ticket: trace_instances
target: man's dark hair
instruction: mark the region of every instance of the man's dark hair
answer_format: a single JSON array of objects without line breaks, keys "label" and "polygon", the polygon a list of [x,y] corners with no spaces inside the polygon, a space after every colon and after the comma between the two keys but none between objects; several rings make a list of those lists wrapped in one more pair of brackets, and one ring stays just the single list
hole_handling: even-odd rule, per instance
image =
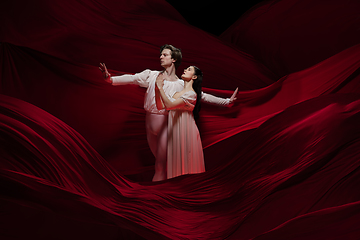
[{"label": "man's dark hair", "polygon": [[161,46],[160,51],[161,54],[164,49],[168,49],[171,50],[171,58],[175,60],[175,62],[174,64],[176,69],[180,66],[182,59],[182,55],[181,50],[171,45],[167,44]]}]

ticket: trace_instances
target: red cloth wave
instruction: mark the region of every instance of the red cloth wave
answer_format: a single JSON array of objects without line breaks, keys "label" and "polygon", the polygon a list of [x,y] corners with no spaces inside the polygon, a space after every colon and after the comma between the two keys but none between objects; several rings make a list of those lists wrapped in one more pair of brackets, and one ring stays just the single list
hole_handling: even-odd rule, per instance
[{"label": "red cloth wave", "polygon": [[221,35],[221,39],[234,45],[252,55],[280,77],[312,66],[335,54],[360,42],[359,26],[360,22],[359,16],[360,2],[356,0],[348,0],[344,1],[334,0],[268,0],[260,3],[248,11]]},{"label": "red cloth wave", "polygon": [[[217,38],[191,26],[165,1],[51,1],[24,2],[19,0],[0,2],[0,21],[6,23],[0,30],[0,178],[2,215],[1,222],[5,227],[1,237],[49,239],[200,239],[341,239],[360,236],[357,224],[360,196],[357,190],[359,174],[360,49],[358,34],[353,27],[359,18],[352,18],[357,2],[332,1],[323,12],[319,8],[323,1],[302,2],[293,0],[267,1],[253,9],[221,37]],[[169,43],[181,48],[184,56],[182,68],[194,63],[204,71],[204,91],[228,97],[237,86],[240,90],[235,105],[229,109],[203,104],[199,125],[203,143],[207,173],[184,176],[158,183],[151,183],[154,160],[146,141],[143,101],[145,89],[135,86],[112,87],[103,81],[97,65],[104,61],[114,74],[139,72],[147,68],[160,69],[158,60],[159,46]],[[294,29],[284,27],[273,39],[266,36],[268,26],[284,18],[283,25],[297,25],[300,34],[308,33],[314,41],[285,41],[285,36],[294,36]],[[324,32],[331,32],[331,41],[325,41],[325,36],[297,16],[321,16],[320,26]],[[337,16],[343,26],[339,29],[328,13],[338,8]],[[324,51],[313,51],[319,43],[315,39],[321,40]],[[291,4],[305,4],[307,8],[300,7],[289,10]],[[232,44],[224,42],[231,34]],[[280,13],[274,20],[272,12]],[[242,41],[235,37],[242,33]],[[275,51],[274,46],[280,46],[280,51]],[[269,11],[264,13],[264,5]]]},{"label": "red cloth wave", "polygon": [[[122,177],[74,130],[46,112],[28,103],[1,95],[1,162],[2,204],[7,207],[3,216],[10,215],[19,207],[25,210],[17,216],[24,219],[24,213],[32,213],[27,218],[33,228],[27,232],[12,232],[20,226],[11,221],[6,224],[9,228],[5,235],[13,236],[36,235],[46,238],[54,234],[42,230],[49,218],[53,229],[61,228],[63,237],[74,239],[68,225],[74,222],[83,227],[75,231],[91,238],[88,231],[83,232],[84,225],[92,226],[99,231],[104,231],[106,224],[113,232],[115,225],[119,227],[118,237],[128,229],[148,239],[165,238],[211,238],[220,239],[229,235],[231,239],[248,239],[260,234],[272,236],[295,224],[300,232],[287,232],[287,236],[302,234],[302,228],[310,223],[303,220],[308,215],[321,218],[323,214],[331,218],[326,226],[332,226],[347,219],[349,225],[340,225],[325,234],[331,238],[333,232],[346,236],[348,230],[357,230],[356,217],[358,212],[347,209],[356,207],[360,197],[356,191],[359,179],[359,132],[360,102],[358,94],[336,94],[313,99],[294,106],[273,117],[255,130],[228,164],[202,174],[184,176],[156,184],[131,182]],[[62,218],[70,218],[71,222],[64,222]],[[308,231],[316,233],[313,226]],[[291,223],[282,225],[286,220]],[[322,222],[317,228],[324,227]],[[38,220],[39,215],[44,219]]]}]

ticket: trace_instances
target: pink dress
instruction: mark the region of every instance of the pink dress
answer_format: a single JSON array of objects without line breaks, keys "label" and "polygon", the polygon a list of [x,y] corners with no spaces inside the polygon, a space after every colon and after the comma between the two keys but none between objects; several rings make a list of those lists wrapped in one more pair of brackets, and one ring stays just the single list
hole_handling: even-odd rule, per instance
[{"label": "pink dress", "polygon": [[[193,111],[196,101],[197,94],[193,91],[189,91],[180,96],[184,101],[186,105],[180,108],[169,111],[168,126],[168,137],[167,160],[167,178],[172,178],[180,175],[205,172],[205,168],[202,145],[200,135],[194,119],[192,111]],[[171,100],[174,101],[173,97]]]}]

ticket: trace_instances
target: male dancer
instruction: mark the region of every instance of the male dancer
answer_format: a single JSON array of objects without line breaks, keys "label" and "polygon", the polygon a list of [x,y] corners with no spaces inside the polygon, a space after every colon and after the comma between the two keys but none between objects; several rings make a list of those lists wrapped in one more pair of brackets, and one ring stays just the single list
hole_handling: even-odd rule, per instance
[{"label": "male dancer", "polygon": [[[166,109],[159,110],[157,109],[155,99],[155,83],[160,71],[152,71],[148,69],[134,75],[128,74],[117,76],[111,76],[104,63],[100,63],[100,69],[102,72],[105,80],[113,85],[138,84],[139,86],[147,88],[144,101],[144,108],[147,112],[146,117],[146,124],[147,138],[149,146],[156,159],[155,166],[155,174],[152,181],[160,181],[166,179],[167,159],[167,122],[168,118]],[[173,47],[175,46],[165,44],[160,50],[160,61],[161,65],[164,69],[163,74],[164,79],[165,79],[163,88],[167,96],[171,98],[170,94],[181,91],[183,88],[184,82],[176,76],[176,70],[179,66],[181,64],[182,56],[180,49]],[[231,98],[225,99],[213,96],[209,94],[203,93],[201,100],[204,102],[225,106],[232,104],[235,99],[238,90],[237,88]]]}]

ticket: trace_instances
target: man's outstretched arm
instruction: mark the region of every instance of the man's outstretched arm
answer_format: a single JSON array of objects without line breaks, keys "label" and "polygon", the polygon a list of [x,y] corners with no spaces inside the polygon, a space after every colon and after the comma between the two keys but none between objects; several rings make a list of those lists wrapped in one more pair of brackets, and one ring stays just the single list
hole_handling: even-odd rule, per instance
[{"label": "man's outstretched arm", "polygon": [[142,72],[132,75],[134,74],[127,74],[116,76],[112,76],[108,71],[106,67],[105,63],[100,63],[100,67],[99,68],[101,72],[102,70],[104,80],[109,83],[113,85],[120,85],[135,84],[147,88],[149,83],[148,80],[151,70],[147,69]]}]

